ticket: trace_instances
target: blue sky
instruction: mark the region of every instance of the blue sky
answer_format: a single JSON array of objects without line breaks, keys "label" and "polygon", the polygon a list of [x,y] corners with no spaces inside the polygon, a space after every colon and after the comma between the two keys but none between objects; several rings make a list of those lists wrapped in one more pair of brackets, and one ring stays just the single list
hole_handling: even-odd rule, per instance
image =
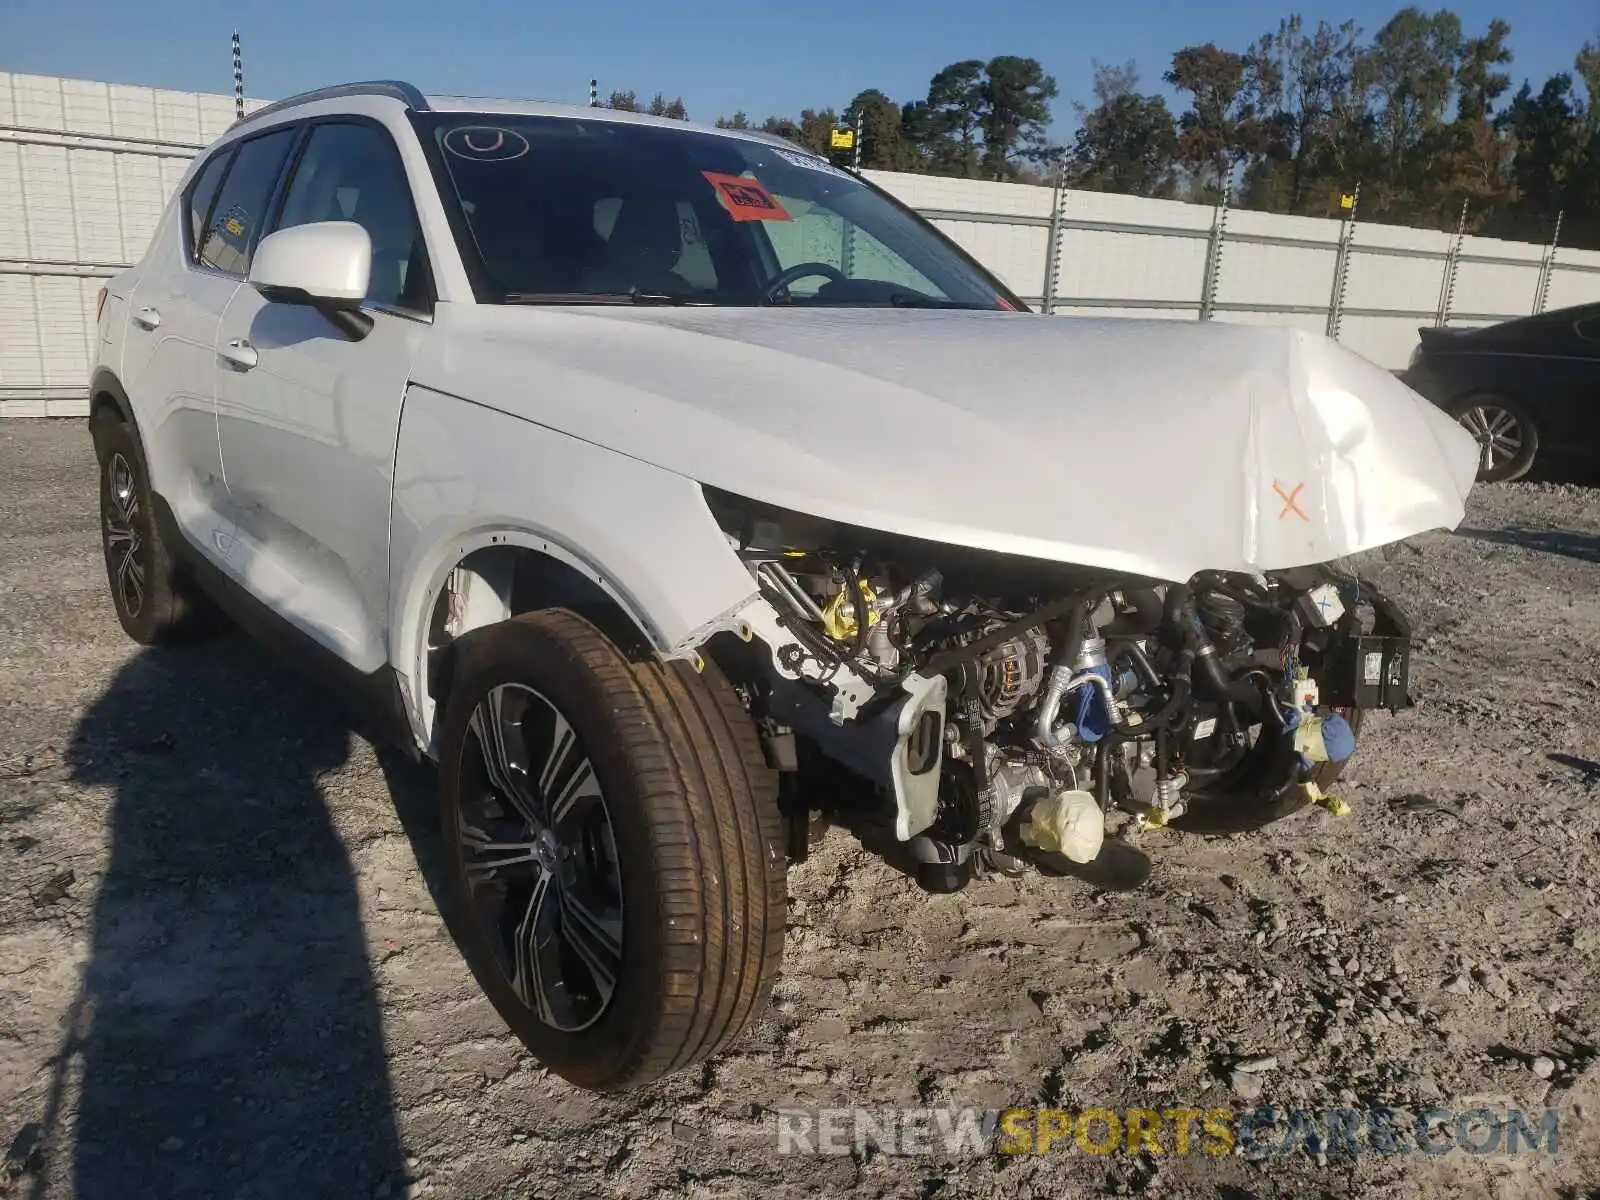
[{"label": "blue sky", "polygon": [[[1088,99],[1092,62],[1138,61],[1145,88],[1154,90],[1174,48],[1208,40],[1239,50],[1293,8],[1280,0],[1239,0],[1209,5],[1180,0],[1123,0],[1119,3],[1069,4],[1056,0],[991,0],[977,5],[944,0],[882,0],[852,5],[762,3],[758,0],[693,0],[686,4],[555,0],[238,0],[227,6],[188,0],[0,0],[0,69],[209,91],[231,91],[229,36],[236,25],[243,36],[249,94],[270,99],[330,82],[379,77],[408,79],[426,90],[582,102],[592,73],[602,88],[682,94],[693,118],[707,120],[742,108],[754,117],[846,103],[858,90],[875,85],[899,101],[924,96],[929,76],[950,61],[1009,53],[1037,56],[1059,82],[1058,137],[1074,124],[1070,101]],[[1500,14],[1511,22],[1515,83],[1571,68],[1572,56],[1584,38],[1600,38],[1600,9],[1595,0],[1535,0],[1518,5],[1467,0],[1453,6],[1472,33]],[[1342,4],[1298,8],[1308,22],[1353,18],[1370,33],[1400,6],[1392,1],[1348,0]]]}]

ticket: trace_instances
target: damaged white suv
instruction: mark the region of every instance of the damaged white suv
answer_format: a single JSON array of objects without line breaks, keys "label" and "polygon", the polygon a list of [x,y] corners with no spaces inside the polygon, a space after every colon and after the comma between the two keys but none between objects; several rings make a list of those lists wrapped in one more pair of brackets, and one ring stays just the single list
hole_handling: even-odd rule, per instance
[{"label": "damaged white suv", "polygon": [[976,870],[1074,875],[1111,888],[1143,880],[1142,826],[1243,831],[1313,801],[1352,750],[1362,710],[1405,704],[1408,626],[1392,603],[1329,560],[1459,520],[1478,457],[1468,434],[1385,372],[1320,337],[1278,328],[1040,318],[941,234],[875,187],[780,139],[599,110],[427,98],[404,84],[360,84],[297,97],[250,115],[194,163],[145,257],[103,295],[93,393],[107,571],[121,624],[141,643],[184,634],[212,601],[361,692],[405,745],[437,761],[456,933],[479,981],[514,1030],[553,1070],[589,1088],[634,1086],[717,1053],[760,1012],[783,951],[786,861],[803,857],[814,813],[851,829],[933,892],[961,888]]}]

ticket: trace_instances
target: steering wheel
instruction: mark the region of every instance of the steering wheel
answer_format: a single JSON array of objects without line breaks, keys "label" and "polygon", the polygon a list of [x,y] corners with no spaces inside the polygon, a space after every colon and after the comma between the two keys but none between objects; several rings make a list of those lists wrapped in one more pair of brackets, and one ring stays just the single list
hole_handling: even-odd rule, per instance
[{"label": "steering wheel", "polygon": [[841,271],[827,263],[812,261],[797,264],[780,272],[762,290],[762,299],[775,300],[779,293],[787,290],[795,281],[812,276],[823,276],[834,282],[844,282],[847,278]]}]

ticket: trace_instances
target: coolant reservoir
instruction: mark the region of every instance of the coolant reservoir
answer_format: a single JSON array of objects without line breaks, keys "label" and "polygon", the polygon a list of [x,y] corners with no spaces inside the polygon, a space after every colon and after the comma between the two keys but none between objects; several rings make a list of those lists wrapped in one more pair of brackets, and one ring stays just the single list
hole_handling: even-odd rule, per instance
[{"label": "coolant reservoir", "polygon": [[1059,853],[1073,862],[1088,863],[1098,857],[1104,838],[1104,816],[1091,793],[1084,791],[1062,791],[1037,801],[1019,832],[1022,840],[1029,845],[1042,850]]}]

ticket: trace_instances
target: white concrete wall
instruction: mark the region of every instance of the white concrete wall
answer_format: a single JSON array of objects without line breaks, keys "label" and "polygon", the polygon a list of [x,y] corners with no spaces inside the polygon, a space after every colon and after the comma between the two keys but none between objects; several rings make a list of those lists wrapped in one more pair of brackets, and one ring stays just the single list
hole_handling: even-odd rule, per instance
[{"label": "white concrete wall", "polygon": [[221,134],[235,118],[232,97],[0,72],[0,415],[73,415],[85,412],[86,369],[94,331],[96,297],[103,280],[141,256],[167,201],[195,152]]},{"label": "white concrete wall", "polygon": [[[1099,193],[1067,192],[1053,311],[1063,314],[1194,320],[1199,315],[1214,210],[1207,206]],[[1213,318],[1241,323],[1289,325],[1320,333],[1326,330],[1342,224],[1334,220],[1232,210],[1228,215]],[[1435,323],[1453,234],[1357,222],[1347,276],[1338,340],[1384,366],[1403,368],[1417,342],[1417,328]],[[1480,325],[1531,313],[1545,247],[1470,236],[1463,241],[1450,307],[1452,325]],[[870,177],[901,200],[928,213],[1013,213],[1049,219],[1051,193],[1047,188],[869,172]],[[1045,292],[1047,229],[975,223],[937,214],[934,221],[1026,298],[1036,302]],[[1559,250],[1546,308],[1600,301],[1600,252]],[[1306,244],[1274,244],[1255,239],[1272,239]]]},{"label": "white concrete wall", "polygon": [[[140,257],[165,203],[194,153],[225,130],[234,118],[231,97],[0,72],[0,416],[83,413],[96,298],[101,280]],[[1198,317],[1214,212],[1209,206],[1074,190],[1067,194],[1056,270],[1055,313],[1188,320]],[[1215,320],[1289,325],[1317,332],[1326,329],[1341,224],[1335,220],[1230,211],[1214,304]],[[1347,278],[1339,340],[1386,367],[1401,368],[1415,346],[1417,326],[1434,323],[1451,234],[1358,223]],[[1045,294],[1053,191],[1042,187],[871,172],[873,181],[923,213],[1031,303]],[[1544,247],[1467,237],[1451,303],[1452,324],[1481,324],[1531,312]],[[1600,252],[1560,250],[1546,307],[1600,301]]]}]

